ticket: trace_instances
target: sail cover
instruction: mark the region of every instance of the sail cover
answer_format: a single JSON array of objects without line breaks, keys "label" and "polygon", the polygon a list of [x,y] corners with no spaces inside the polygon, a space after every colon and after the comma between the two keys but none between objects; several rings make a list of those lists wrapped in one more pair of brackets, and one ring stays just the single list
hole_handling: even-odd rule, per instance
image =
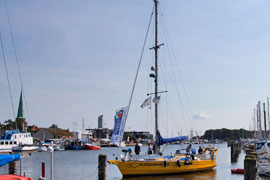
[{"label": "sail cover", "polygon": [[20,154],[14,154],[10,155],[6,154],[2,154],[1,156],[0,154],[0,166],[6,165],[7,164],[12,161],[16,161],[20,160]]},{"label": "sail cover", "polygon": [[128,106],[122,108],[121,109],[116,111],[115,119],[115,123],[113,132],[111,137],[110,142],[118,146],[119,146],[122,139],[123,134],[125,126],[127,114]]},{"label": "sail cover", "polygon": [[181,136],[169,138],[163,138],[160,134],[158,137],[159,141],[159,145],[163,145],[163,144],[175,142],[184,140],[188,140],[188,136]]}]

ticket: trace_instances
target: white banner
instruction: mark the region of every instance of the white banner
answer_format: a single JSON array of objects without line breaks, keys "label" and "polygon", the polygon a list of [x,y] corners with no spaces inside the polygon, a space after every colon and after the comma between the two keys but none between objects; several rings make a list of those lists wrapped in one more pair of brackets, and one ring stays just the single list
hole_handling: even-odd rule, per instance
[{"label": "white banner", "polygon": [[118,146],[119,146],[122,140],[122,137],[124,132],[126,120],[127,114],[128,106],[122,108],[121,109],[116,111],[115,119],[115,123],[113,132],[111,137],[110,142]]}]

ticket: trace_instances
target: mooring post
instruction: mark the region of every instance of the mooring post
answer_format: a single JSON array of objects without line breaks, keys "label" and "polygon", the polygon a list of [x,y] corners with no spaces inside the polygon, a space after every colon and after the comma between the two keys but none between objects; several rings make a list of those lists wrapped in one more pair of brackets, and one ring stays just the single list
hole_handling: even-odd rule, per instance
[{"label": "mooring post", "polygon": [[17,162],[15,161],[11,161],[13,162],[9,162],[9,174],[16,174],[17,172]]},{"label": "mooring post", "polygon": [[46,178],[45,177],[45,164],[46,163],[42,162],[42,177]]},{"label": "mooring post", "polygon": [[23,158],[23,154],[21,154],[20,157],[20,176],[22,176],[22,169],[23,167],[22,168],[23,164],[22,166],[23,162],[22,164]]},{"label": "mooring post", "polygon": [[107,156],[103,154],[100,154],[99,157],[98,164],[99,162],[98,167],[98,179],[101,180],[106,180],[106,169],[107,163],[106,165],[107,161]]},{"label": "mooring post", "polygon": [[231,163],[235,163],[236,161],[236,150],[235,143],[231,143]]},{"label": "mooring post", "polygon": [[249,158],[245,158],[244,163],[244,180],[255,180],[256,178],[257,171],[256,164],[256,159]]},{"label": "mooring post", "polygon": [[52,149],[51,156],[51,173],[50,171],[51,175],[51,180],[53,180],[53,151]]},{"label": "mooring post", "polygon": [[256,179],[257,169],[256,165],[257,161],[257,153],[254,149],[253,147],[249,147],[251,148],[246,150],[246,154],[244,162],[244,180],[254,180]]}]

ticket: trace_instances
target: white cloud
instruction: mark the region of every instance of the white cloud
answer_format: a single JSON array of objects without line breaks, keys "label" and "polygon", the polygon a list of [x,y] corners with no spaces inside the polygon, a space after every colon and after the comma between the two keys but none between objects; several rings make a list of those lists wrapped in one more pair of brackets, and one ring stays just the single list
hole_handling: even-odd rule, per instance
[{"label": "white cloud", "polygon": [[196,113],[193,115],[193,119],[208,119],[211,117],[209,116],[205,113],[200,110],[200,111]]}]

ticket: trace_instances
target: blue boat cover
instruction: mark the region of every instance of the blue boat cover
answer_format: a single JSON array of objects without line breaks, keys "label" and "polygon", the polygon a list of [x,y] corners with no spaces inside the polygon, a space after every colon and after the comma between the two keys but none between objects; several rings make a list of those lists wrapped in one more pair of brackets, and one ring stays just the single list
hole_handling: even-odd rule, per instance
[{"label": "blue boat cover", "polygon": [[20,133],[21,132],[17,129],[13,129],[15,130],[11,130],[6,133],[2,135],[1,139],[3,139],[7,140],[11,139],[11,136],[16,133]]},{"label": "blue boat cover", "polygon": [[169,138],[163,138],[160,134],[158,135],[159,145],[163,145],[163,144],[175,142],[184,140],[188,140],[188,136],[181,136]]},{"label": "blue boat cover", "polygon": [[12,155],[7,154],[4,154],[0,155],[0,166],[2,166],[8,164],[9,162],[16,161],[20,160],[20,154],[10,154]]},{"label": "blue boat cover", "polygon": [[121,151],[127,153],[128,153],[132,151],[132,149],[130,148],[126,148]]}]

